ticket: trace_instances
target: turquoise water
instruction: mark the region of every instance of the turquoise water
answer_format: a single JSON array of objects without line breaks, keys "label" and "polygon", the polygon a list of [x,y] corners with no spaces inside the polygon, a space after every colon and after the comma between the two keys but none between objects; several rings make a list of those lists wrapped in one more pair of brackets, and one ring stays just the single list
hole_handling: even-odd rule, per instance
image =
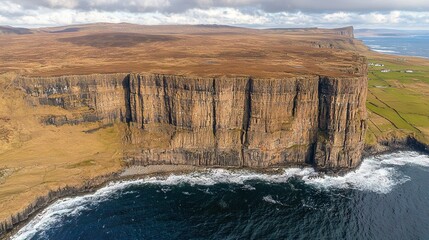
[{"label": "turquoise water", "polygon": [[112,183],[92,194],[57,201],[38,215],[15,235],[13,239],[269,239],[429,239],[429,156],[413,152],[400,152],[392,154],[366,159],[358,170],[339,177],[318,177],[311,168],[298,168],[284,169],[282,174],[270,175],[246,171],[208,170],[204,172],[166,177],[150,178]]}]

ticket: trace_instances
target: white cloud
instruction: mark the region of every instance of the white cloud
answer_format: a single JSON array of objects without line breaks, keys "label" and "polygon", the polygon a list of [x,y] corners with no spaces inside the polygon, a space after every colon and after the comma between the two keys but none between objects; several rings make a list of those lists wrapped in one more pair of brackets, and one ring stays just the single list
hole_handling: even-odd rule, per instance
[{"label": "white cloud", "polygon": [[4,2],[0,2],[0,17],[1,15],[14,14],[20,12],[24,11],[23,10],[22,6],[18,4],[8,1]]},{"label": "white cloud", "polygon": [[207,10],[199,9],[193,9],[189,10],[184,13],[167,14],[164,19],[168,23],[181,24],[179,23],[190,24],[229,24],[236,25],[245,24],[258,25],[262,25],[266,23],[271,20],[265,16],[261,16],[244,13],[243,12],[233,8],[212,8]]},{"label": "white cloud", "polygon": [[[425,0],[328,0],[14,0],[12,1],[25,7],[34,9],[40,7],[63,8],[81,10],[117,11],[134,12],[144,11],[149,12],[153,11],[166,12],[183,12],[187,10],[196,8],[203,9],[207,9],[220,7],[225,8],[256,8],[268,12],[283,12],[287,11],[318,12],[324,11],[339,12],[386,11],[393,11],[397,10],[408,11],[429,11],[429,1]],[[3,2],[12,0],[0,0]]]},{"label": "white cloud", "polygon": [[327,23],[336,23],[347,22],[347,23],[351,22],[351,15],[353,14],[342,12],[337,12],[335,13],[327,14],[323,16],[322,15],[322,20]]},{"label": "white cloud", "polygon": [[100,9],[107,8],[105,7],[115,9],[113,8],[118,7],[119,9],[126,8],[137,9],[143,11],[147,9],[161,9],[166,8],[171,6],[171,2],[168,0],[133,0],[129,1],[119,0],[91,0],[93,1],[88,1],[84,6],[88,5],[90,8],[95,9],[102,8]]},{"label": "white cloud", "polygon": [[67,8],[71,9],[77,7],[79,4],[80,3],[76,0],[47,0],[48,5],[55,8],[56,7]]},{"label": "white cloud", "polygon": [[[325,12],[284,11],[268,12],[260,8],[215,7],[207,8],[191,8],[181,12],[139,11],[135,12],[112,10],[100,10],[96,9],[81,10],[65,7],[55,9],[48,7],[27,8],[15,2],[0,0],[0,25],[7,25],[28,27],[43,26],[51,26],[99,22],[126,22],[142,24],[221,24],[260,27],[338,27],[350,25],[360,28],[372,28],[429,29],[429,11],[396,11],[379,12],[375,11],[369,12],[337,11]],[[133,1],[125,1],[129,4],[134,4],[137,9],[156,8],[161,5],[167,6],[178,0],[135,0]],[[220,0],[225,5],[233,5],[256,4],[260,0]],[[71,6],[76,5],[80,0],[46,0],[52,5]],[[118,4],[122,0],[93,0],[91,4],[103,6]],[[192,0],[198,5],[212,5],[218,1],[210,0]],[[312,0],[301,0],[307,2]],[[416,2],[418,0],[408,0]]]}]

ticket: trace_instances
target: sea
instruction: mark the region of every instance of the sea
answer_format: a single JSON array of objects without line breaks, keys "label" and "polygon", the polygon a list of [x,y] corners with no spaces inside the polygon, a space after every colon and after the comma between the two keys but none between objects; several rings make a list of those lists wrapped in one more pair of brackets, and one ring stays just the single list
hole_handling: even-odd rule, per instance
[{"label": "sea", "polygon": [[[358,169],[343,176],[327,176],[321,177],[310,168],[291,168],[281,169],[279,174],[266,174],[249,171],[215,169],[187,174],[145,178],[111,183],[95,192],[90,194],[58,200],[35,216],[11,238],[16,240],[41,239],[81,239],[85,240],[112,239],[151,239],[155,240],[170,239],[347,239],[360,240],[379,239],[384,240],[429,239],[429,156],[414,151],[404,151],[366,158]],[[372,50],[390,54],[420,56],[429,58],[429,35],[360,37]]]},{"label": "sea", "polygon": [[40,213],[14,235],[12,239],[157,239],[340,239],[399,239],[429,239],[429,156],[414,151],[405,151],[366,158],[358,169],[343,176],[328,176],[320,177],[310,168],[294,168],[280,169],[280,173],[274,175],[241,170],[233,170],[214,169],[201,172],[160,177],[149,177],[136,180],[113,182],[91,194],[58,200]]},{"label": "sea", "polygon": [[363,41],[371,50],[376,51],[382,53],[398,55],[410,56],[414,56],[426,58],[429,58],[429,32],[415,32],[415,33],[403,35],[395,35],[364,37],[357,36],[357,38]]}]

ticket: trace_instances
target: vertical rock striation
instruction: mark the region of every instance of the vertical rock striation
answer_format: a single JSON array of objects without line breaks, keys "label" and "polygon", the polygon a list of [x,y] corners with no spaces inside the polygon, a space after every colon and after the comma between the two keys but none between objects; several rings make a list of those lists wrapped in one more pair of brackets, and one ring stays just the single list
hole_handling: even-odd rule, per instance
[{"label": "vertical rock striation", "polygon": [[330,30],[337,34],[343,36],[348,36],[346,37],[354,38],[354,30],[353,26],[347,26],[349,27],[338,28]]},{"label": "vertical rock striation", "polygon": [[279,79],[227,78],[189,78],[176,76],[131,74],[126,89],[130,89],[130,95],[125,106],[129,106],[129,129],[127,139],[136,146],[125,154],[132,163],[145,165],[152,164],[185,164],[215,166],[260,167],[310,164],[320,169],[337,171],[343,168],[353,168],[359,164],[363,147],[363,140],[366,128],[365,121],[366,78],[336,78],[309,76]]},{"label": "vertical rock striation", "polygon": [[85,122],[89,122],[102,121],[106,123],[110,123],[123,117],[124,103],[123,80],[128,74],[94,74],[92,75],[79,75],[55,77],[21,77],[16,80],[16,85],[21,88],[29,95],[28,99],[31,105],[47,105],[60,107],[68,111],[67,115],[60,113],[53,113],[42,117],[42,122],[55,125],[72,124],[77,124]]},{"label": "vertical rock striation", "polygon": [[226,77],[204,78],[157,74],[121,74],[70,76],[50,78],[21,78],[17,84],[28,93],[33,104],[54,105],[74,112],[73,119],[52,115],[44,124],[74,124],[87,121],[102,121],[106,123],[123,122],[123,150],[124,160],[129,164],[186,164],[208,166],[228,166],[257,168],[296,165],[312,165],[318,169],[326,171],[337,171],[356,167],[360,163],[364,144],[366,111],[365,106],[367,82],[365,67],[354,77],[301,76],[276,79],[264,79],[248,77]]},{"label": "vertical rock striation", "polygon": [[367,90],[367,83],[361,78],[344,78],[340,79],[336,78],[321,77],[319,81],[319,96],[318,127],[319,131],[314,160],[317,167],[323,169],[330,169],[338,171],[342,168],[353,168],[359,165],[361,160],[366,129],[366,109],[365,105]]}]

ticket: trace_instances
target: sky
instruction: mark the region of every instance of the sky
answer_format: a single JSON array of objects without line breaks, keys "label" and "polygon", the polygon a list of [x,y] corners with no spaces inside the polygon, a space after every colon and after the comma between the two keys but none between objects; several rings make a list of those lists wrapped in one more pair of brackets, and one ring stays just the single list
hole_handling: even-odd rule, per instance
[{"label": "sky", "polygon": [[429,0],[0,0],[0,25],[23,27],[57,26],[99,22],[109,22],[116,23],[123,22],[152,25],[163,24],[219,24],[260,28],[283,27],[325,27],[332,28],[352,25],[357,28],[425,29],[429,31]]}]

